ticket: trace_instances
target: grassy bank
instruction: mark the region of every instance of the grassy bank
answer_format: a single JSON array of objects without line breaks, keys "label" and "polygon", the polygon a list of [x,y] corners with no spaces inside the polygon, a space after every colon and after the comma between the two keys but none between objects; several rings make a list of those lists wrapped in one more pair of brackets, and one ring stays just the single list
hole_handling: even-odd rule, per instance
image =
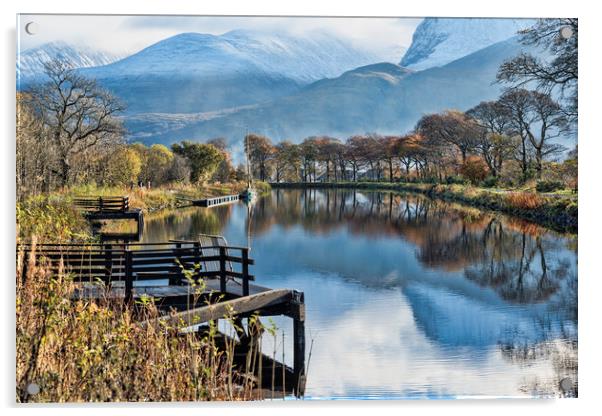
[{"label": "grassy bank", "polygon": [[273,188],[348,188],[372,190],[381,190],[420,193],[431,197],[458,202],[472,206],[496,211],[515,216],[559,231],[576,233],[578,225],[578,208],[577,199],[551,195],[541,195],[535,192],[480,188],[467,185],[456,185],[413,183],[357,182],[339,182],[335,183],[275,183],[271,184]]},{"label": "grassy bank", "polygon": [[[61,191],[29,197],[23,201],[17,203],[17,239],[29,240],[33,235],[45,241],[88,241],[92,239],[90,226],[81,213],[74,208],[72,202],[73,198],[80,196],[128,196],[131,208],[139,208],[148,213],[164,209],[174,208],[189,204],[186,200],[240,193],[247,185],[242,182],[228,184],[211,184],[200,186],[177,184],[150,189],[109,187],[100,187],[93,185],[71,187]],[[254,184],[260,195],[270,191],[270,185],[264,182]]]}]

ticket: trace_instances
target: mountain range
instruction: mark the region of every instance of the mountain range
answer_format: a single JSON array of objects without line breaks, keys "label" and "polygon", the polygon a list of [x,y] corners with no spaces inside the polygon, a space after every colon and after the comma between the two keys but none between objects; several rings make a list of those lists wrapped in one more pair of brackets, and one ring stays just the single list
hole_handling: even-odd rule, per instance
[{"label": "mountain range", "polygon": [[316,33],[309,37],[296,37],[280,33],[270,34],[238,29],[219,36],[196,33],[185,33],[168,38],[124,59],[106,66],[82,69],[82,73],[98,80],[101,84],[114,91],[127,102],[128,114],[147,112],[192,113],[212,111],[263,102],[297,92],[305,85],[323,78],[336,76],[347,70],[376,61],[371,53],[356,49],[342,41],[322,33]]},{"label": "mountain range", "polygon": [[379,57],[326,33],[317,32],[306,36],[238,30],[219,35],[184,33],[165,39],[123,59],[76,49],[65,44],[53,44],[20,53],[17,69],[23,80],[38,79],[42,59],[57,55],[71,63],[80,73],[95,79],[125,102],[127,110],[123,117],[132,141],[169,144],[183,139],[204,140],[219,136],[227,138],[232,143],[238,143],[247,131],[264,134],[276,140],[288,139],[297,142],[310,135],[329,135],[344,138],[350,135],[371,132],[400,134],[409,131],[423,114],[453,108],[465,110],[483,101],[499,96],[501,86],[494,83],[499,64],[525,49],[517,40],[516,31],[532,24],[532,20],[510,19],[448,19],[426,18],[416,29],[410,46],[397,64],[379,61]]},{"label": "mountain range", "polygon": [[325,134],[344,138],[354,134],[373,132],[384,134],[399,134],[411,130],[422,115],[450,108],[467,109],[482,101],[496,98],[500,93],[501,85],[493,83],[499,65],[505,60],[519,53],[523,48],[515,37],[495,44],[443,66],[420,71],[413,71],[395,64],[381,63],[360,67],[344,73],[339,77],[321,80],[307,86],[298,92],[265,103],[210,113],[186,114],[140,114],[127,117],[127,125],[133,133],[134,139],[146,142],[170,142],[184,139],[222,136],[235,141],[240,139],[247,130],[275,138],[290,139],[297,142],[308,136]]}]

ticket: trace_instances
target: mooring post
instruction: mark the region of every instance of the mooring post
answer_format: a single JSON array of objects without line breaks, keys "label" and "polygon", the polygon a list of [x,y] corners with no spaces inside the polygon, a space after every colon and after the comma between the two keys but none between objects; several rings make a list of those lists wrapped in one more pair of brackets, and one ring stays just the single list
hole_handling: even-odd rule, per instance
[{"label": "mooring post", "polygon": [[242,281],[243,296],[249,296],[249,270],[248,272],[249,264],[249,248],[241,248],[242,256],[242,271],[243,279],[242,277],[243,283]]},{"label": "mooring post", "polygon": [[138,213],[137,219],[138,229],[138,239],[140,240],[142,236],[143,232],[144,222],[144,215],[142,210],[141,209]]},{"label": "mooring post", "polygon": [[220,274],[219,272],[220,280],[220,292],[223,294],[227,293],[226,292],[226,251],[224,246],[220,246],[219,248],[220,264]]},{"label": "mooring post", "polygon": [[305,389],[305,313],[304,294],[301,292],[296,292],[292,301],[293,317],[293,329],[294,347],[293,355],[294,387],[294,392],[295,396],[299,397],[303,396]]}]

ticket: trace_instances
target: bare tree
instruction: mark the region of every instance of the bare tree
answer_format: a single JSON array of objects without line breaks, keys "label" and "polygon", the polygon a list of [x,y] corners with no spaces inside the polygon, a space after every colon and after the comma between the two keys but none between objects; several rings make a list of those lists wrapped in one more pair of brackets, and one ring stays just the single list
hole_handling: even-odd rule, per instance
[{"label": "bare tree", "polygon": [[511,121],[510,125],[513,132],[521,137],[521,145],[519,150],[523,180],[527,180],[529,164],[529,145],[533,148],[537,177],[541,177],[542,164],[545,157],[559,152],[564,148],[558,144],[549,143],[551,139],[559,136],[565,131],[567,120],[560,106],[547,94],[521,89],[512,89],[503,94],[499,103],[509,111]]},{"label": "bare tree", "polygon": [[502,169],[504,161],[510,157],[515,152],[514,141],[508,135],[509,129],[511,124],[510,111],[497,101],[491,101],[487,102],[482,102],[465,113],[474,120],[482,130],[476,145],[488,167],[493,177],[497,177]]},{"label": "bare tree", "polygon": [[456,147],[460,153],[462,162],[466,160],[467,155],[471,152],[475,150],[479,134],[476,124],[462,112],[450,110],[440,114],[432,114],[424,116],[419,120],[416,127],[416,131],[427,138],[431,142],[447,143]]},{"label": "bare tree", "polygon": [[69,181],[73,157],[95,146],[121,140],[123,132],[122,124],[114,117],[125,109],[120,101],[107,91],[99,86],[95,81],[84,77],[58,60],[52,60],[45,64],[45,71],[48,81],[31,87],[27,93],[32,107],[48,131],[52,142],[56,149],[59,159],[59,169],[57,173],[59,177],[61,186],[65,186]]},{"label": "bare tree", "polygon": [[543,160],[546,156],[560,153],[565,148],[561,145],[550,143],[551,139],[559,136],[566,131],[567,123],[567,119],[558,103],[551,98],[549,94],[544,94],[534,91],[531,94],[531,102],[532,110],[536,116],[539,134],[537,136],[530,128],[528,131],[528,136],[531,144],[535,150],[536,173],[539,179],[541,177]]},{"label": "bare tree", "polygon": [[578,97],[577,93],[578,73],[578,19],[572,18],[558,18],[556,19],[541,19],[532,27],[521,31],[521,42],[526,45],[530,45],[539,48],[547,53],[543,54],[546,58],[536,57],[529,53],[524,53],[502,64],[497,75],[498,81],[513,84],[514,87],[521,88],[530,83],[535,83],[539,91],[548,94],[558,91],[561,97],[569,99],[564,109],[571,122],[575,122],[577,118]]}]

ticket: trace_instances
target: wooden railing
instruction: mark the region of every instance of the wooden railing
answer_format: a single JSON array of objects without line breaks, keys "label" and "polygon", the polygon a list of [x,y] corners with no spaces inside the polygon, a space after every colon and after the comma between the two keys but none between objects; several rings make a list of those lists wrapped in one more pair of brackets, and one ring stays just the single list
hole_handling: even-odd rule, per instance
[{"label": "wooden railing", "polygon": [[[135,281],[146,281],[167,280],[169,285],[186,285],[188,277],[195,279],[202,278],[220,278],[220,292],[226,293],[227,278],[237,278],[242,280],[242,296],[249,296],[249,281],[255,278],[249,274],[249,265],[254,265],[254,260],[249,257],[248,247],[219,246],[203,247],[197,242],[169,242],[167,243],[104,244],[39,244],[34,247],[27,245],[19,245],[17,250],[23,250],[27,257],[33,252],[37,259],[46,259],[50,268],[55,272],[61,267],[73,276],[75,282],[88,282],[101,281],[109,285],[116,281],[123,281],[125,285],[125,300],[130,301],[133,296],[133,286]],[[220,266],[215,270],[203,270],[201,264],[215,261]],[[241,265],[238,271],[226,267],[227,262]],[[218,249],[218,254],[206,255],[202,252],[207,249]],[[28,273],[23,269],[23,277]],[[29,263],[24,260],[24,267]]]},{"label": "wooden railing", "polygon": [[73,202],[76,207],[84,211],[94,213],[125,212],[129,210],[129,197],[125,196],[100,196],[98,197],[77,197],[73,199]]}]

